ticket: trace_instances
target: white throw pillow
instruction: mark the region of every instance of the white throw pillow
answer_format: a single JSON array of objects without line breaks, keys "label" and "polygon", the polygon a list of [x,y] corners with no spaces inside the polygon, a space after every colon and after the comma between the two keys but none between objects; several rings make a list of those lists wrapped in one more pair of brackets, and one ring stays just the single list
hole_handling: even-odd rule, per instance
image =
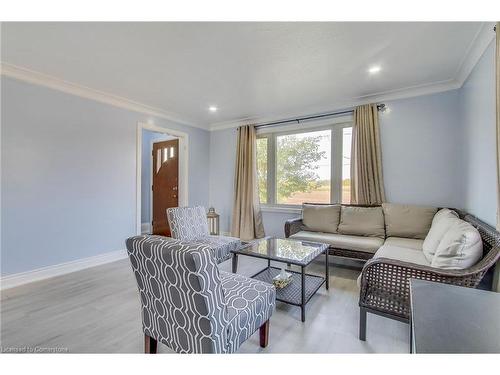
[{"label": "white throw pillow", "polygon": [[432,221],[431,227],[423,243],[422,248],[425,256],[429,262],[432,262],[435,253],[438,246],[444,235],[447,231],[459,217],[456,212],[446,208],[443,208],[436,213]]},{"label": "white throw pillow", "polygon": [[467,222],[457,218],[448,230],[447,230],[439,244],[432,261],[431,266],[444,269],[464,269],[472,266],[480,260],[482,256],[482,251],[483,247],[481,237],[477,229]]}]

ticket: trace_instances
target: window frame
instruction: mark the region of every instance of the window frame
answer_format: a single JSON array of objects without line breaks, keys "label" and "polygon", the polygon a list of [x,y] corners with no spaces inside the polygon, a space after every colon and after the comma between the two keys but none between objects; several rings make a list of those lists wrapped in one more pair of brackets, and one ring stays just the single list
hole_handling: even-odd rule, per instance
[{"label": "window frame", "polygon": [[340,203],[342,198],[342,181],[343,145],[343,128],[350,128],[354,125],[352,120],[346,120],[341,122],[331,122],[325,125],[309,126],[305,127],[298,125],[275,131],[266,131],[257,133],[257,139],[267,138],[267,203],[261,203],[261,207],[262,211],[277,212],[285,211],[296,212],[302,209],[300,204],[281,204],[277,203],[276,188],[276,171],[277,167],[276,158],[276,141],[278,136],[297,134],[301,134],[318,131],[330,130],[331,134],[331,145],[330,154],[331,158],[330,193],[330,203]]}]

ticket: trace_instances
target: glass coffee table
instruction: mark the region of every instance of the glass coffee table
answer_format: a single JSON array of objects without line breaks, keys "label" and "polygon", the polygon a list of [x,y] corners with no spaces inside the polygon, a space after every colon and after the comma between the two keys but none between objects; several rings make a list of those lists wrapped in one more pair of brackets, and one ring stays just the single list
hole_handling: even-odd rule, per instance
[{"label": "glass coffee table", "polygon": [[[266,238],[243,244],[239,249],[233,250],[232,267],[233,274],[237,272],[238,256],[241,255],[260,258],[268,260],[268,266],[251,277],[268,283],[273,284],[273,278],[280,273],[280,268],[270,266],[272,261],[281,262],[298,266],[301,268],[301,272],[290,270],[286,270],[292,274],[292,282],[283,288],[276,288],[276,300],[301,307],[301,321],[305,322],[305,306],[318,289],[325,283],[327,291],[329,287],[329,278],[328,245],[326,244],[301,241],[289,239],[271,238]],[[321,254],[325,254],[325,277],[305,273],[306,267]]]}]

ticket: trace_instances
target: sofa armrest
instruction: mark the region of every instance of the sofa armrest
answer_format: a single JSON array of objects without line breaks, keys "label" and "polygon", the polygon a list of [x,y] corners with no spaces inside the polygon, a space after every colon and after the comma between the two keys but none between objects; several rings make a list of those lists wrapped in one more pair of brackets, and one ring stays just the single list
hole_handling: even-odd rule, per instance
[{"label": "sofa armrest", "polygon": [[368,261],[364,266],[361,274],[359,306],[362,307],[375,310],[404,319],[408,319],[410,311],[410,293],[409,291],[410,279],[419,279],[461,286],[472,287],[476,287],[484,275],[484,271],[474,270],[473,268],[461,270],[446,270],[385,258],[376,258]]},{"label": "sofa armrest", "polygon": [[285,237],[287,238],[296,233],[302,230],[303,225],[302,218],[298,218],[290,219],[285,222],[285,226],[284,229],[285,233]]}]

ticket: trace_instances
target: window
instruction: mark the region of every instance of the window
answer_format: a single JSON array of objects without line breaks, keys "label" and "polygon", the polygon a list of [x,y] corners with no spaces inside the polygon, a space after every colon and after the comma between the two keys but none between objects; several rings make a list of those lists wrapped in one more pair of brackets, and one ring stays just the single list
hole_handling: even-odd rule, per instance
[{"label": "window", "polygon": [[352,131],[352,127],[343,128],[342,156],[342,190],[341,203],[350,203],[351,199],[351,181],[350,177],[351,157],[351,149]]},{"label": "window", "polygon": [[259,194],[260,202],[264,204],[268,203],[267,198],[267,164],[268,142],[267,138],[257,138],[257,162],[258,182]]},{"label": "window", "polygon": [[313,203],[350,202],[350,153],[352,128],[347,124],[335,124],[337,125],[322,128],[264,134],[259,134],[257,141],[257,162],[259,195],[261,204],[291,206],[309,202]]},{"label": "window", "polygon": [[330,203],[331,173],[330,153],[331,147],[331,130],[313,132],[282,135],[276,136],[276,203],[281,204],[300,204],[307,202]]}]

